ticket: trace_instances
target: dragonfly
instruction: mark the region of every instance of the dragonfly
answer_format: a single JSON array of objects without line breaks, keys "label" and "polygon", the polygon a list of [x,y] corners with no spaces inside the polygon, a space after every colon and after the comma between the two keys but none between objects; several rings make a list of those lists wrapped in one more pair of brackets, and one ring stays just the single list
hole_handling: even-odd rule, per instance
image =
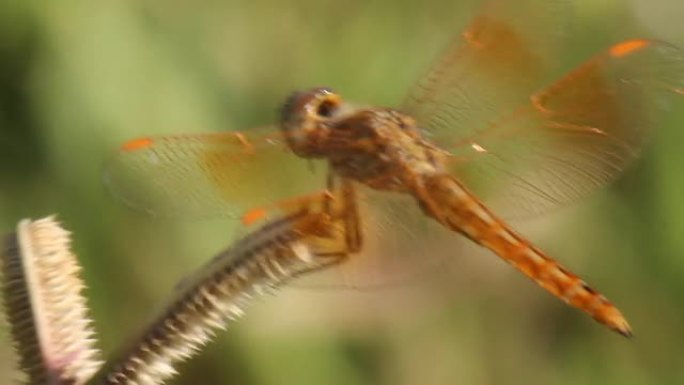
[{"label": "dragonfly", "polygon": [[106,163],[105,182],[111,192],[128,205],[154,215],[196,217],[226,215],[236,218],[248,229],[267,219],[293,213],[327,219],[299,230],[328,269],[347,269],[346,278],[359,274],[359,282],[377,277],[367,271],[401,271],[406,265],[401,254],[409,244],[425,246],[426,251],[406,257],[427,265],[450,253],[445,249],[427,252],[428,246],[444,238],[466,238],[494,253],[550,293],[622,335],[631,337],[631,328],[622,313],[607,298],[516,231],[502,217],[535,214],[577,200],[615,179],[639,154],[647,138],[677,98],[684,93],[684,53],[670,44],[646,39],[633,39],[616,43],[571,70],[564,69],[560,55],[565,48],[560,26],[567,17],[567,2],[558,0],[487,1],[463,32],[457,35],[396,109],[351,103],[329,88],[322,87],[296,92],[285,101],[278,124],[253,130],[141,137],[124,143]]}]

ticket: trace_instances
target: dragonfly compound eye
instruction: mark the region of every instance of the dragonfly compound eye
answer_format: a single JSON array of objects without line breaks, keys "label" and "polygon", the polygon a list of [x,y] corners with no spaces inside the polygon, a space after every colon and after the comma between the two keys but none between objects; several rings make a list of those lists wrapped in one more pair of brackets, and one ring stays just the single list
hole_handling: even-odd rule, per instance
[{"label": "dragonfly compound eye", "polygon": [[340,97],[329,89],[325,88],[317,88],[309,90],[297,92],[289,97],[283,107],[281,118],[281,129],[290,147],[296,154],[306,157],[316,157],[316,144],[320,143],[328,129],[327,121],[335,116],[341,103]]},{"label": "dragonfly compound eye", "polygon": [[339,105],[335,100],[325,99],[320,102],[315,111],[316,115],[321,118],[330,118],[333,116]]}]

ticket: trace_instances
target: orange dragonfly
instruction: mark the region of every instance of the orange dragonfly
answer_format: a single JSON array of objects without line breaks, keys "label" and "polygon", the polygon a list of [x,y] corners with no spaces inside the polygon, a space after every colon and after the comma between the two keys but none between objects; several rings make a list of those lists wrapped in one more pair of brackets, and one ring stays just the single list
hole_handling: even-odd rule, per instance
[{"label": "orange dragonfly", "polygon": [[[375,279],[368,271],[403,271],[402,253],[408,244],[427,245],[453,231],[490,250],[552,294],[623,335],[631,336],[630,327],[618,309],[599,293],[508,226],[495,212],[512,208],[515,213],[536,213],[577,199],[614,179],[638,154],[643,142],[676,96],[684,93],[684,53],[667,43],[641,39],[629,40],[613,45],[570,72],[559,72],[558,51],[564,49],[558,26],[566,16],[564,0],[494,0],[486,3],[464,32],[458,35],[435,65],[410,92],[399,109],[353,106],[329,89],[319,88],[293,94],[283,106],[279,127],[248,131],[138,138],[124,144],[107,163],[105,182],[114,195],[129,205],[155,215],[206,216],[225,214],[240,218],[245,226],[291,212],[323,212],[330,221],[310,230],[312,239],[328,239],[311,247],[317,253],[328,256],[331,263],[354,271],[365,279]],[[419,255],[421,263],[432,263],[434,255]],[[499,198],[488,198],[487,188],[498,191]]]}]

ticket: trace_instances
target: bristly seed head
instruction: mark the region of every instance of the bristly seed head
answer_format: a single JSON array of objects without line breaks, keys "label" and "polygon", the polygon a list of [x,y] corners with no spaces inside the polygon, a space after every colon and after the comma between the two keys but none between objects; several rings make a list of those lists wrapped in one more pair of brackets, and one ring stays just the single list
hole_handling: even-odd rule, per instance
[{"label": "bristly seed head", "polygon": [[8,237],[7,242],[0,251],[0,260],[2,267],[2,288],[5,304],[5,312],[10,325],[15,346],[19,354],[21,367],[28,376],[30,383],[59,383],[84,384],[100,366],[99,352],[94,346],[94,332],[87,314],[86,299],[81,295],[84,285],[78,275],[80,269],[78,262],[70,250],[70,234],[60,227],[53,216],[36,221],[23,220],[19,225],[16,233]]}]

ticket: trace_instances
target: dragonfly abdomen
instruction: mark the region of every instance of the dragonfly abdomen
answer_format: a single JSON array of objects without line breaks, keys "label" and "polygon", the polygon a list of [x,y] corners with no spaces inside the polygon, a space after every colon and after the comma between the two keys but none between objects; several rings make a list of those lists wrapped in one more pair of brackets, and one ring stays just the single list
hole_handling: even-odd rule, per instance
[{"label": "dragonfly abdomen", "polygon": [[514,231],[487,208],[452,176],[445,174],[424,177],[423,188],[416,194],[427,214],[449,228],[459,232],[478,244],[489,249],[553,295],[567,303],[589,314],[595,319],[621,334],[627,336],[631,335],[630,327],[618,309],[601,294],[590,287],[580,278],[565,268]]}]

